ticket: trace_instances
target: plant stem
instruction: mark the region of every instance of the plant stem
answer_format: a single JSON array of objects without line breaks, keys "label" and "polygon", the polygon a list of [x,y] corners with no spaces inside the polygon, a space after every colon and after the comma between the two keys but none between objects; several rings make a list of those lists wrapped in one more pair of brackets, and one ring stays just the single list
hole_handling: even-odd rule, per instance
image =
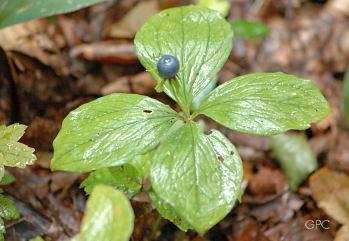
[{"label": "plant stem", "polygon": [[182,231],[179,231],[177,234],[179,235],[176,235],[176,239],[174,240],[179,241],[183,241],[187,240],[186,233]]},{"label": "plant stem", "polygon": [[156,240],[156,236],[160,226],[162,219],[161,215],[158,215],[157,219],[156,219],[154,224],[152,226],[151,232],[149,237],[149,241],[154,241]]}]

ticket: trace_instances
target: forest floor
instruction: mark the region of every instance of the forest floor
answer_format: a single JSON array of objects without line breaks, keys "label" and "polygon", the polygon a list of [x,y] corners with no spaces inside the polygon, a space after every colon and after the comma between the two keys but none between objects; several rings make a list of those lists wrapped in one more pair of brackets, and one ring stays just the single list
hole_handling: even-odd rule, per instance
[{"label": "forest floor", "polygon": [[[219,76],[220,84],[236,76],[252,72],[267,72],[280,71],[311,79],[321,90],[330,103],[332,110],[331,115],[304,132],[318,160],[319,169],[294,192],[289,191],[286,176],[271,154],[268,138],[236,133],[207,120],[208,125],[225,133],[238,149],[244,162],[244,184],[246,188],[241,203],[222,221],[200,238],[195,232],[182,233],[172,224],[162,219],[159,226],[155,226],[158,215],[148,202],[140,198],[132,201],[136,216],[135,230],[132,241],[147,241],[152,231],[158,241],[328,241],[349,241],[349,235],[349,197],[349,128],[344,127],[342,105],[343,75],[349,64],[349,0],[312,1],[300,0],[277,1],[269,0],[233,0],[229,20],[240,18],[258,18],[272,28],[270,33],[265,39],[246,41],[236,38],[234,42],[234,49]],[[163,94],[155,93],[154,81],[138,62],[133,47],[133,37],[145,18],[156,13],[162,8],[189,3],[180,0],[158,1],[119,0],[106,3],[68,14],[46,19],[37,20],[0,30],[0,70],[2,74],[0,94],[0,121],[7,124],[17,122],[29,125],[22,141],[35,149],[38,160],[35,165],[23,169],[13,168],[8,170],[17,178],[15,183],[3,188],[14,199],[22,215],[21,219],[7,224],[7,240],[27,240],[39,235],[48,240],[66,240],[78,232],[86,200],[86,194],[78,187],[86,175],[50,171],[49,165],[52,154],[52,142],[59,130],[63,119],[71,110],[98,97],[116,92],[135,93],[154,97],[172,106],[173,102]],[[314,196],[329,192],[332,196],[319,204]],[[319,220],[327,225],[311,227],[304,225],[310,220]]]}]

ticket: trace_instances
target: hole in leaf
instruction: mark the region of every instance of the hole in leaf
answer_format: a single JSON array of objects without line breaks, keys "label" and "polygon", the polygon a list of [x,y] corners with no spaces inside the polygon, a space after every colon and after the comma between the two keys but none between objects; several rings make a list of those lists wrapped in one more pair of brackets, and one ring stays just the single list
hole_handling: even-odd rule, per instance
[{"label": "hole in leaf", "polygon": [[147,109],[142,111],[145,113],[150,113],[148,114],[152,113],[152,110],[149,110]]},{"label": "hole in leaf", "polygon": [[218,156],[219,161],[224,162],[224,157],[221,155]]}]

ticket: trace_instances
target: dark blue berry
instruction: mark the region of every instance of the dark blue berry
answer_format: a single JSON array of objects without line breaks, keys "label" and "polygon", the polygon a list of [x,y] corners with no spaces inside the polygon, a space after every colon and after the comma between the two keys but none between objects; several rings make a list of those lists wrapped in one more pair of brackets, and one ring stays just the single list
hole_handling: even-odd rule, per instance
[{"label": "dark blue berry", "polygon": [[170,55],[165,55],[161,57],[157,64],[157,69],[161,77],[162,76],[164,78],[171,78],[175,76],[178,73],[179,69],[179,63],[178,59],[174,56]]}]

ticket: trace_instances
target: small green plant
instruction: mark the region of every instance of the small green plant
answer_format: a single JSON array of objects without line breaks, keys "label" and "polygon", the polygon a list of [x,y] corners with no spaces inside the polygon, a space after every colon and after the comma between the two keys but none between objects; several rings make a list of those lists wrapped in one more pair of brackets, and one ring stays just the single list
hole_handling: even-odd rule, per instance
[{"label": "small green plant", "polygon": [[[6,185],[11,183],[15,181],[14,177],[9,174],[5,172],[5,166],[16,167],[24,168],[27,165],[33,164],[37,157],[33,153],[34,149],[27,146],[19,142],[18,142],[25,132],[26,126],[18,124],[13,124],[9,126],[1,125],[0,128],[0,185]],[[13,201],[9,198],[2,194],[3,191],[0,187],[0,241],[4,240],[4,235],[5,231],[4,220],[11,220],[19,218],[19,213]]]},{"label": "small green plant", "polygon": [[36,237],[32,239],[28,240],[31,241],[45,241],[42,237],[38,236],[39,237]]},{"label": "small green plant", "polygon": [[304,136],[299,135],[291,133],[283,133],[285,134],[276,135],[271,137],[271,148],[273,155],[276,159],[286,174],[288,180],[288,184],[291,190],[295,191],[298,187],[313,171],[317,169],[317,161],[316,157],[311,148],[308,142]]},{"label": "small green plant", "polygon": [[88,200],[84,217],[82,221],[82,225],[80,233],[71,240],[72,241],[128,241],[133,231],[134,215],[131,205],[128,199],[120,192],[111,187],[103,185],[98,185],[93,188],[91,195]]},{"label": "small green plant", "polygon": [[[127,241],[129,240],[133,230],[134,220],[134,214],[130,203],[126,196],[121,192],[109,186],[103,185],[96,185],[90,193],[89,199],[88,199],[84,216],[82,222],[80,233],[73,237],[70,241]],[[37,237],[29,241],[44,241],[43,237]]]},{"label": "small green plant", "polygon": [[[162,90],[180,106],[181,112],[177,113],[168,106],[149,97],[133,94],[115,94],[103,97],[81,106],[69,114],[63,122],[62,128],[54,142],[54,155],[51,165],[52,170],[60,170],[78,172],[87,172],[95,170],[82,186],[89,189],[99,183],[109,184],[126,192],[131,196],[140,191],[141,180],[150,177],[151,187],[149,194],[154,205],[163,216],[176,224],[181,230],[194,229],[202,234],[227,215],[241,195],[242,165],[239,154],[233,144],[218,130],[210,130],[207,134],[196,120],[202,115],[207,116],[228,128],[246,133],[262,135],[275,135],[291,129],[307,129],[312,122],[319,121],[330,112],[329,106],[320,92],[311,81],[282,73],[255,73],[235,78],[219,86],[208,94],[202,94],[207,87],[216,84],[217,74],[229,56],[232,48],[233,31],[229,23],[216,11],[198,6],[188,6],[165,10],[155,16],[150,18],[136,35],[135,44],[140,61],[158,83],[157,90]],[[166,76],[158,65],[161,58],[166,55],[176,58],[179,63],[179,69]]]},{"label": "small green plant", "polygon": [[[4,241],[4,235],[6,231],[5,228],[5,222],[3,221],[8,221],[18,219],[20,216],[19,212],[14,202],[10,198],[3,194],[3,190],[4,189],[0,188],[0,241]],[[8,173],[4,173],[3,177],[0,182],[0,186],[5,185],[12,184],[15,180],[15,179],[12,175]]]},{"label": "small green plant", "polygon": [[261,22],[254,20],[250,20],[238,19],[233,21],[232,21],[231,25],[233,29],[235,36],[239,37],[242,39],[249,40],[266,37],[269,34],[270,30],[266,25]]},{"label": "small green plant", "polygon": [[0,181],[3,176],[5,170],[5,166],[14,167],[18,167],[23,168],[27,165],[30,165],[34,163],[37,157],[32,153],[34,153],[34,149],[27,146],[17,141],[23,136],[25,131],[26,127],[25,125],[17,124],[13,124],[9,126],[1,125],[0,128]]}]

